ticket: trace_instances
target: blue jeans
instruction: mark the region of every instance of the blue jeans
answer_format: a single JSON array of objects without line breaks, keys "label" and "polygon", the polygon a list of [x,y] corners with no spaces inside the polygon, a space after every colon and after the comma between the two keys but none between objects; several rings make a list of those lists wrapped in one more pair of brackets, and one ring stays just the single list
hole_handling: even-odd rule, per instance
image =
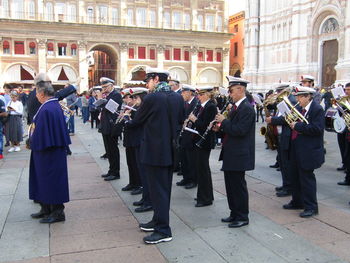
[{"label": "blue jeans", "polygon": [[3,154],[3,125],[1,121],[0,122],[0,154]]},{"label": "blue jeans", "polygon": [[68,122],[68,127],[69,133],[75,133],[74,120],[74,115],[71,115],[71,116]]},{"label": "blue jeans", "polygon": [[89,119],[89,108],[87,107],[82,107],[82,111],[83,123],[86,123]]}]

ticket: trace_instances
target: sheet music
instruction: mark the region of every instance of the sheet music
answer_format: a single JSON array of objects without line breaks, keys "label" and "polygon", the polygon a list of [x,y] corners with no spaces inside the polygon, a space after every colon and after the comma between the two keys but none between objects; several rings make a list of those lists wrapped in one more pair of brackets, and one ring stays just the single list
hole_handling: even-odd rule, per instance
[{"label": "sheet music", "polygon": [[290,113],[290,110],[288,106],[285,101],[283,101],[277,104],[277,108],[280,114],[284,116],[289,113]]},{"label": "sheet music", "polygon": [[100,100],[96,100],[93,104],[97,107],[101,105],[106,103],[108,101],[105,99],[98,99]]},{"label": "sheet music", "polygon": [[219,91],[220,95],[228,96],[229,95],[228,90],[228,89],[220,87],[219,86]]},{"label": "sheet music", "polygon": [[109,100],[106,105],[105,108],[109,111],[114,114],[114,112],[115,114],[119,106],[119,104],[112,99],[109,99]]},{"label": "sheet music", "polygon": [[342,87],[340,86],[337,87],[331,90],[332,94],[335,99],[338,99],[344,96],[346,96],[346,95]]},{"label": "sheet music", "polygon": [[199,132],[193,129],[186,127],[185,126],[185,130],[195,134],[198,134],[199,136]]}]

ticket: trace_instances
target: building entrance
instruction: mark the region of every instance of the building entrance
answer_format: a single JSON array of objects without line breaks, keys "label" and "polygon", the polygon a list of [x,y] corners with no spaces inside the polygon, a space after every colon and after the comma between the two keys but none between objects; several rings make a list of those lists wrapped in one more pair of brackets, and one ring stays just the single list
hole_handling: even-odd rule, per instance
[{"label": "building entrance", "polygon": [[332,85],[336,81],[337,77],[337,73],[335,69],[338,59],[338,41],[336,40],[328,40],[330,41],[326,41],[323,43],[322,52],[322,81],[321,85],[324,87],[328,87]]}]

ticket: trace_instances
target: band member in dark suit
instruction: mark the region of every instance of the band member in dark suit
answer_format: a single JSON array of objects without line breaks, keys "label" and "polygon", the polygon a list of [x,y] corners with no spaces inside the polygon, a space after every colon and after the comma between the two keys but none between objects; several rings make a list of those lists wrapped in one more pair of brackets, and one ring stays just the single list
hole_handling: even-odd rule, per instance
[{"label": "band member in dark suit", "polygon": [[304,211],[300,213],[300,217],[306,218],[318,214],[318,206],[316,194],[316,179],[314,173],[314,169],[320,168],[324,161],[324,149],[323,145],[324,127],[324,112],[322,108],[319,104],[312,100],[312,95],[316,91],[312,88],[308,87],[295,87],[295,95],[299,104],[297,108],[306,119],[308,123],[304,121],[300,122],[294,122],[290,124],[292,131],[291,135],[290,160],[290,171],[292,182],[292,200],[287,204],[282,207],[285,209],[304,209]]},{"label": "band member in dark suit", "polygon": [[194,151],[195,147],[193,139],[193,134],[188,131],[184,130],[184,126],[185,127],[191,128],[193,124],[188,118],[191,113],[196,111],[197,107],[200,106],[200,102],[195,96],[196,89],[189,85],[184,84],[182,87],[182,95],[184,99],[185,103],[185,112],[186,120],[182,129],[182,132],[180,133],[179,144],[182,150],[180,150],[182,158],[181,157],[183,179],[175,184],[179,186],[183,186],[187,189],[195,188],[197,185],[196,171],[193,166],[195,163],[195,156]]},{"label": "band member in dark suit", "polygon": [[[343,166],[339,168],[336,169],[338,170],[345,170],[346,174],[344,181],[338,182],[338,185],[350,185],[350,152],[349,135],[349,131],[347,128],[343,133],[339,133],[337,134],[338,138],[338,142],[341,153]],[[350,96],[350,83],[347,83],[344,88],[344,89],[346,96]]]},{"label": "band member in dark suit", "polygon": [[171,194],[173,155],[173,141],[175,137],[172,118],[170,102],[168,98],[168,94],[171,89],[168,83],[169,72],[163,70],[152,68],[146,68],[146,86],[151,93],[146,96],[134,119],[126,123],[128,128],[143,126],[144,131],[140,149],[140,160],[143,165],[146,179],[148,183],[151,200],[154,211],[153,217],[151,221],[145,224],[140,224],[141,230],[149,232],[154,231],[151,235],[144,237],[144,242],[148,244],[155,244],[172,240],[172,235],[169,223],[170,198]]},{"label": "band member in dark suit", "polygon": [[245,171],[253,170],[255,165],[255,111],[253,107],[246,98],[245,93],[248,82],[243,79],[230,76],[227,76],[229,84],[229,95],[234,103],[227,120],[223,115],[219,114],[216,117],[216,121],[221,124],[220,128],[222,129],[225,135],[223,141],[223,145],[220,158],[223,162],[222,169],[224,173],[228,204],[231,211],[229,217],[222,219],[222,222],[230,223],[228,227],[241,227],[246,225],[250,222],[248,216],[249,212],[247,184],[245,178]]},{"label": "band member in dark suit", "polygon": [[217,113],[217,107],[213,100],[214,96],[213,87],[201,87],[197,89],[198,96],[201,106],[196,109],[196,111],[189,116],[189,120],[194,123],[194,127],[204,139],[197,135],[194,136],[195,150],[195,167],[197,178],[198,187],[197,190],[197,202],[195,207],[202,207],[211,205],[214,199],[211,172],[209,164],[209,159],[211,151],[215,146],[215,135],[209,126],[211,122],[213,122]]},{"label": "band member in dark suit", "polygon": [[105,181],[109,181],[117,179],[120,179],[120,155],[118,145],[118,137],[121,133],[121,124],[115,126],[115,122],[118,116],[118,113],[113,113],[106,108],[107,103],[111,100],[119,104],[118,109],[114,109],[118,112],[120,110],[122,103],[122,98],[119,92],[116,91],[113,86],[114,82],[113,80],[108,78],[102,77],[100,80],[100,84],[103,92],[97,92],[97,99],[100,100],[104,99],[103,103],[98,106],[101,111],[101,118],[100,122],[101,132],[103,139],[105,148],[109,163],[109,169],[107,173],[102,175]]}]

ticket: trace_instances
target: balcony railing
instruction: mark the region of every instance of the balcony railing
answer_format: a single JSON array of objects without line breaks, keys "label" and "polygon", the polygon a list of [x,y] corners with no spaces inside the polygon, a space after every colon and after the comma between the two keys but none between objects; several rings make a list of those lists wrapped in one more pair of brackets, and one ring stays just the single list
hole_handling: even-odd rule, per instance
[{"label": "balcony railing", "polygon": [[159,27],[157,21],[153,20],[142,20],[138,19],[135,21],[122,20],[119,18],[113,17],[89,16],[82,16],[59,14],[49,14],[22,12],[12,12],[12,16],[8,13],[4,12],[0,14],[0,18],[21,20],[38,21],[44,21],[62,23],[62,22],[67,23],[91,24],[96,25],[104,25],[125,26],[129,27],[152,28],[170,29],[177,30],[190,30],[210,32],[227,32],[227,25],[217,26],[209,25],[205,27],[204,25],[202,29],[198,29],[196,24],[193,28],[192,24],[184,23],[176,23],[167,21],[163,21],[162,25]]}]

